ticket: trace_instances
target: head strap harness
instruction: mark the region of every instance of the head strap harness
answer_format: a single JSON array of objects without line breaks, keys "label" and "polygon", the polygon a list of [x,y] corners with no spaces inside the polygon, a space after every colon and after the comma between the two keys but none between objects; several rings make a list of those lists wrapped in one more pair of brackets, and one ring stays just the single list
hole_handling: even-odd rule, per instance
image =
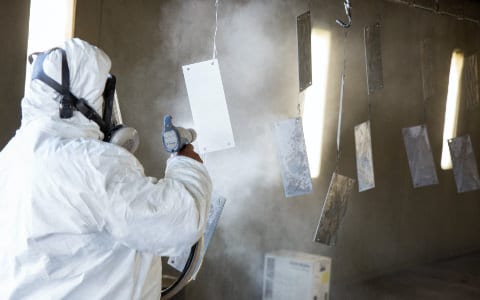
[{"label": "head strap harness", "polygon": [[[86,118],[95,122],[100,126],[101,131],[105,133],[105,139],[110,138],[106,135],[111,131],[113,124],[111,124],[112,108],[114,97],[115,86],[116,80],[114,76],[110,75],[106,83],[106,87],[103,94],[105,103],[104,104],[104,119],[88,104],[86,100],[77,97],[70,92],[70,77],[67,59],[65,50],[60,48],[53,48],[46,52],[40,53],[38,55],[33,66],[32,75],[32,80],[38,79],[53,89],[61,95],[59,111],[60,118],[65,119],[71,118],[73,115],[73,111],[76,110],[83,114]],[[56,50],[60,50],[62,57],[62,83],[60,84],[53,79],[44,72],[43,64],[45,59],[51,52]],[[28,60],[33,61],[32,55]]]}]

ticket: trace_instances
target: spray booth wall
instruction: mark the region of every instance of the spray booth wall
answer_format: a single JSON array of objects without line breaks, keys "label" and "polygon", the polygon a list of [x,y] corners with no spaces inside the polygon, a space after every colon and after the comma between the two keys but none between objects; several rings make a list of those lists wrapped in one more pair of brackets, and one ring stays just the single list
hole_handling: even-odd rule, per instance
[{"label": "spray booth wall", "polygon": [[2,128],[0,132],[0,148],[2,148],[14,134],[16,129],[20,126],[20,121],[21,117],[20,110],[20,101],[24,93],[24,83],[26,67],[26,60],[28,29],[29,1],[25,0],[5,2],[0,2],[0,35],[4,46],[0,48],[0,91],[1,95],[0,104],[0,123]]},{"label": "spray booth wall", "polygon": [[[457,194],[452,170],[440,170],[440,162],[443,128],[451,54],[455,48],[460,48],[467,56],[479,50],[480,29],[475,24],[386,1],[356,1],[352,10],[353,20],[346,44],[346,75],[339,173],[356,179],[354,126],[369,119],[364,44],[364,27],[380,22],[384,88],[370,95],[373,153],[376,187],[370,191],[352,193],[336,247],[328,247],[312,241],[332,173],[336,167],[336,135],[343,60],[344,30],[335,23],[335,18],[346,19],[342,1],[252,1],[219,1],[217,47],[220,68],[236,144],[236,148],[207,154],[206,161],[216,191],[227,198],[226,205],[197,280],[185,292],[186,299],[257,299],[261,297],[264,253],[280,249],[300,251],[329,256],[333,259],[333,284],[340,284],[367,278],[416,264],[480,249],[480,191]],[[211,59],[215,26],[215,0],[169,1],[86,0],[77,2],[76,35],[100,46],[110,55],[118,82],[117,87],[125,121],[140,131],[142,142],[138,155],[148,175],[162,177],[168,155],[162,150],[160,134],[163,114],[173,114],[176,124],[187,127],[193,123],[181,66]],[[323,137],[320,175],[313,179],[313,194],[285,199],[276,151],[273,122],[298,116],[297,105],[302,98],[298,91],[296,16],[310,9],[312,13],[312,27],[329,33],[328,75],[323,125]],[[427,124],[439,181],[438,185],[414,189],[410,174],[402,136],[402,127]],[[432,42],[434,95],[424,102],[421,69],[421,44],[426,38]],[[458,135],[470,133],[477,158],[480,162],[479,106],[472,110],[461,110]]]}]

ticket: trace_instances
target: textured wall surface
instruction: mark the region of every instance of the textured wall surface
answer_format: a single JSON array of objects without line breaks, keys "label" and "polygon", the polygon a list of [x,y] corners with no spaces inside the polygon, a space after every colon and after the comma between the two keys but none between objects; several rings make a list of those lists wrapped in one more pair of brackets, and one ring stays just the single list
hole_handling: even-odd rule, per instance
[{"label": "textured wall surface", "polygon": [[24,0],[18,1],[4,1],[0,3],[0,34],[3,46],[0,50],[0,123],[2,126],[0,133],[0,148],[2,148],[14,134],[20,123],[20,101],[24,94],[25,67],[27,47],[28,33],[29,1]]},{"label": "textured wall surface", "polygon": [[[370,96],[372,141],[376,187],[364,193],[353,192],[336,247],[326,247],[312,241],[331,175],[335,168],[338,104],[343,57],[344,32],[335,22],[335,18],[345,19],[342,1],[256,1],[220,1],[217,43],[219,61],[236,144],[236,148],[207,155],[206,163],[218,192],[227,198],[227,203],[198,278],[184,293],[185,299],[257,299],[261,297],[264,253],[280,249],[295,250],[330,256],[333,260],[333,284],[340,284],[386,273],[403,267],[463,253],[480,248],[480,191],[457,194],[452,171],[440,170],[441,145],[450,61],[452,50],[459,47],[468,55],[479,50],[480,31],[477,25],[391,2],[370,0],[354,2],[352,26],[348,34],[346,57],[347,65],[342,132],[342,152],[338,173],[356,178],[354,126],[368,120],[368,110],[363,27],[380,22],[384,88]],[[178,125],[191,126],[192,122],[181,66],[210,59],[212,54],[215,17],[214,0],[176,1],[81,0],[77,5],[76,35],[97,44],[111,56],[124,119],[140,131],[142,143],[137,155],[150,176],[162,176],[167,156],[162,150],[160,136],[163,114],[172,113]],[[312,12],[312,27],[330,31],[331,37],[321,173],[313,182],[313,194],[285,199],[274,142],[273,122],[297,116],[298,91],[296,17],[310,8]],[[426,123],[440,184],[435,186],[413,189],[401,128]],[[434,95],[423,102],[420,45],[426,37],[433,43]],[[461,112],[459,134],[470,133],[478,162],[480,159],[480,108]]]}]

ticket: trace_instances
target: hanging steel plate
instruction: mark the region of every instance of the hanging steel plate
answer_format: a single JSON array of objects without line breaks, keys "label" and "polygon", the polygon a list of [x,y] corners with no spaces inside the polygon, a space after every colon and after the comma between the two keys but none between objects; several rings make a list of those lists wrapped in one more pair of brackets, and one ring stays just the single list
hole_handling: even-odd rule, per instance
[{"label": "hanging steel plate", "polygon": [[280,164],[283,181],[285,196],[290,197],[312,193],[312,184],[309,167],[301,118],[295,118],[282,121],[275,123],[276,141],[277,151]]},{"label": "hanging steel plate", "polygon": [[297,30],[298,52],[298,60],[299,82],[299,87],[300,93],[312,84],[312,68],[311,45],[311,20],[310,11],[308,11],[297,17]]},{"label": "hanging steel plate", "polygon": [[[206,221],[205,230],[203,235],[204,241],[201,250],[201,255],[202,259],[206,252],[214,233],[219,219],[223,210],[226,200],[225,198],[214,192],[212,194],[208,216]],[[177,270],[181,272],[184,268],[186,264],[190,254],[190,247],[187,247],[182,253],[181,255],[174,257],[169,257],[168,264]],[[200,264],[195,267],[199,268]]]},{"label": "hanging steel plate", "polygon": [[315,235],[314,240],[316,242],[332,246],[336,245],[337,235],[347,208],[347,204],[352,192],[355,180],[345,176],[335,173],[333,173],[327,195],[324,203]]},{"label": "hanging steel plate", "polygon": [[380,23],[375,24],[364,28],[364,38],[366,61],[367,82],[368,88],[368,93],[371,94],[376,91],[383,88],[383,70],[382,61],[381,46]]},{"label": "hanging steel plate", "polygon": [[411,127],[402,129],[404,141],[408,158],[411,176],[415,188],[420,187],[438,184],[438,179],[432,153],[429,141],[427,129],[425,125]]},{"label": "hanging steel plate", "polygon": [[462,87],[462,94],[467,106],[469,110],[473,108],[479,104],[479,81],[478,72],[477,55],[472,55],[465,58],[464,66],[463,70]]},{"label": "hanging steel plate", "polygon": [[480,189],[480,180],[476,161],[470,137],[471,136],[467,135],[465,136],[457,137],[449,140],[448,143],[453,165],[453,171],[456,183],[458,193],[468,192]]},{"label": "hanging steel plate", "polygon": [[354,131],[355,139],[356,157],[358,184],[358,188],[360,192],[368,190],[374,188],[375,184],[373,163],[372,148],[371,137],[370,120],[355,126]]},{"label": "hanging steel plate", "polygon": [[223,86],[218,60],[214,60],[206,61],[189,65],[183,66],[183,72],[194,123],[198,136],[199,152],[206,153],[227,149],[235,146],[233,133]]}]

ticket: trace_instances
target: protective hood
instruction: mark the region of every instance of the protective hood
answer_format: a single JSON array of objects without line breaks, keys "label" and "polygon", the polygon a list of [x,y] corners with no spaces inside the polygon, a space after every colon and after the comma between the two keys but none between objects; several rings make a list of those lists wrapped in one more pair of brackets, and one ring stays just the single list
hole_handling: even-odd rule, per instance
[{"label": "protective hood", "polygon": [[[23,119],[21,127],[0,153],[0,299],[113,299],[117,300],[160,299],[161,256],[176,256],[192,246],[203,235],[210,201],[212,184],[207,169],[201,163],[184,156],[174,156],[168,160],[164,178],[160,179],[146,176],[142,165],[131,153],[116,145],[94,139],[103,135],[97,123],[90,121],[74,109],[72,118],[61,119],[59,113],[59,95],[38,79],[31,84],[22,104]],[[103,92],[110,67],[110,60],[100,49],[74,38],[64,43],[70,72],[70,92],[79,98],[83,98],[98,114],[102,112]],[[55,81],[61,82],[61,50],[54,50],[44,57],[44,72]]]},{"label": "protective hood", "polygon": [[[103,139],[103,134],[96,123],[87,119],[79,111],[74,111],[73,117],[69,119],[61,119],[59,115],[60,95],[47,85],[39,80],[32,80],[22,101],[22,128],[29,126],[35,126],[63,137],[89,137],[99,139]],[[66,41],[62,47],[66,52],[68,65],[70,72],[70,91],[78,98],[83,98],[97,113],[102,114],[103,99],[102,95],[111,66],[111,62],[108,56],[100,49],[77,38]],[[43,65],[44,73],[61,84],[62,68],[62,56],[60,50],[52,50],[45,59]]]}]

